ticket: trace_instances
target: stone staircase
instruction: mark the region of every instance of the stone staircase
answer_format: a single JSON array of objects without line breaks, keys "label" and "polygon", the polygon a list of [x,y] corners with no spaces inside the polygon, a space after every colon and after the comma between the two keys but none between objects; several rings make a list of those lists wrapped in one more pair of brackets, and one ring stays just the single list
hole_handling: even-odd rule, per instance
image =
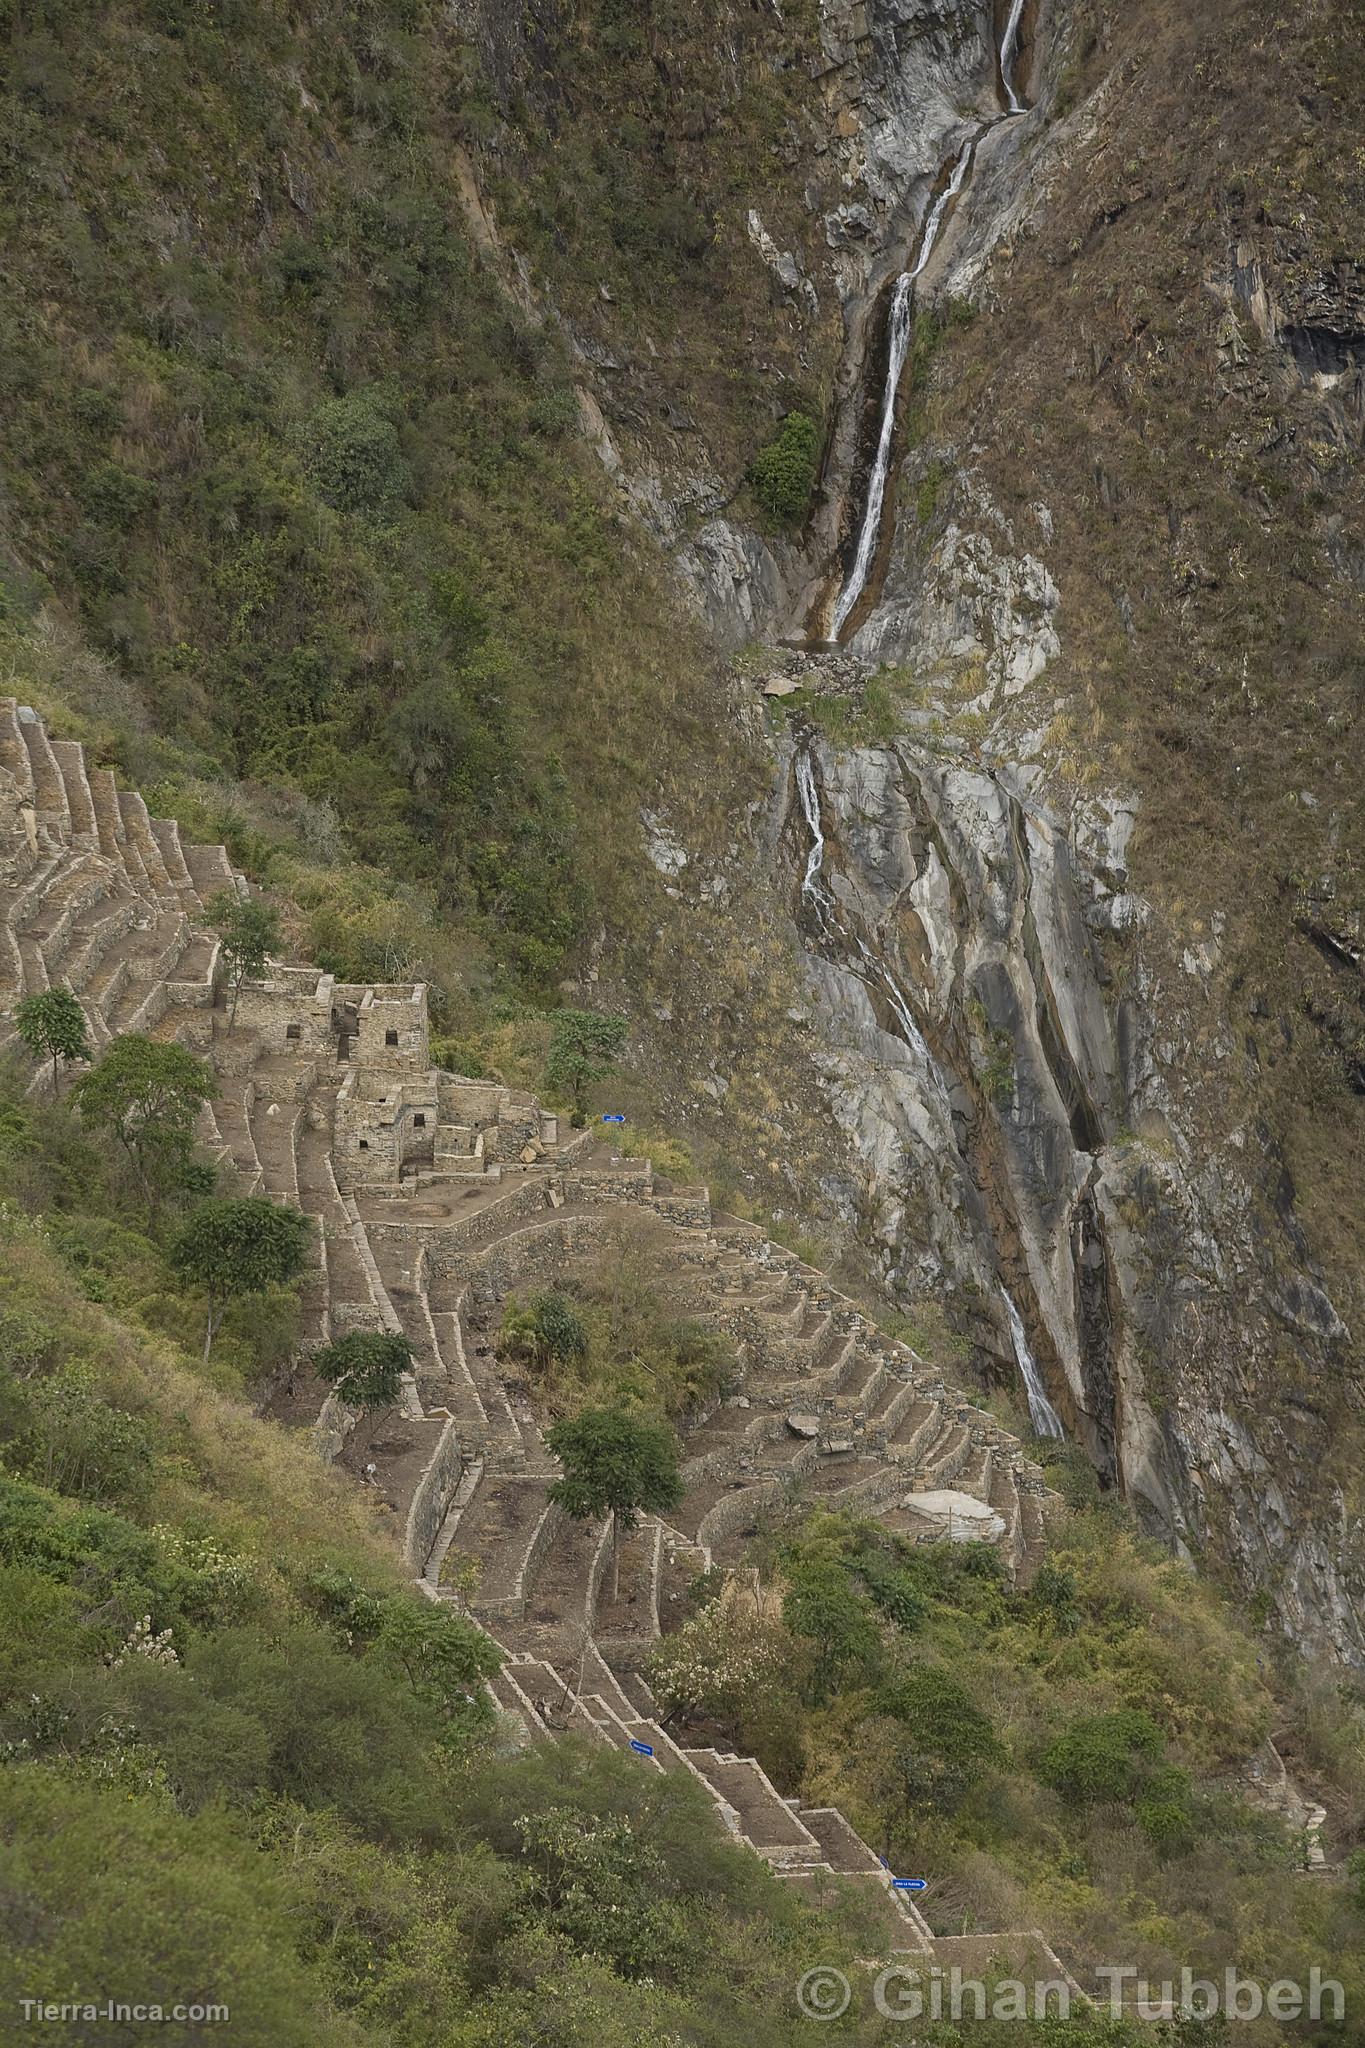
[{"label": "stone staircase", "polygon": [[[313,969],[273,967],[232,1030],[214,987],[218,946],[203,924],[205,900],[219,888],[247,889],[222,847],[194,847],[70,742],[52,741],[31,711],[0,699],[0,1047],[21,1051],[9,1013],[26,992],[64,985],[82,1002],[93,1047],[133,1029],[187,1043],[213,1062],[220,1089],[201,1126],[201,1141],[243,1188],[297,1205],[317,1222],[313,1266],[300,1293],[308,1348],[358,1328],[402,1331],[415,1364],[397,1412],[357,1419],[300,1360],[263,1405],[278,1424],[309,1429],[322,1456],[340,1463],[385,1501],[414,1577],[432,1600],[456,1598],[465,1563],[478,1572],[468,1605],[505,1653],[492,1695],[531,1742],[569,1729],[624,1750],[645,1770],[683,1774],[706,1791],[726,1829],[817,1903],[846,1883],[875,1893],[885,1945],[935,1959],[943,1945],[842,1815],[783,1798],[754,1759],[687,1745],[662,1725],[642,1665],[697,1572],[742,1561],[747,1539],[773,1511],[804,1503],[873,1516],[913,1541],[976,1536],[995,1543],[1011,1576],[1026,1581],[1044,1554],[1048,1494],[1027,1449],[809,1267],[753,1225],[714,1215],[705,1188],[674,1188],[588,1131],[560,1145],[554,1119],[511,1090],[436,1074],[430,1154],[387,1184],[337,1184],[338,1106],[359,1094],[354,1045],[375,1003],[411,1004],[412,990],[336,990]],[[649,1517],[622,1548],[619,1598],[611,1600],[608,1525],[573,1522],[546,1499],[557,1465],[518,1386],[500,1371],[495,1336],[506,1296],[570,1278],[624,1212],[649,1220],[677,1307],[723,1336],[734,1352],[729,1391],[683,1433],[685,1497],[669,1524]],[[388,1122],[405,1114],[407,1078],[396,1069],[375,1110]],[[50,1086],[50,1068],[37,1063],[31,1088]]]}]

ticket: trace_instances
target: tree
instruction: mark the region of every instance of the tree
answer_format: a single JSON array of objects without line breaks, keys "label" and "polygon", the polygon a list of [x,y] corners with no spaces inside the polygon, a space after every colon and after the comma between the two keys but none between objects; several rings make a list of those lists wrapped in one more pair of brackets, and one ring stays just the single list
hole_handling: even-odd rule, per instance
[{"label": "tree", "polygon": [[208,1065],[182,1047],[129,1033],[115,1039],[92,1068],[77,1080],[74,1092],[82,1122],[92,1129],[108,1131],[123,1146],[136,1168],[145,1191],[154,1199],[158,1192],[184,1179],[189,1168],[194,1125],[203,1105],[214,1097],[215,1085]]},{"label": "tree", "polygon": [[312,1362],[319,1375],[330,1384],[348,1406],[369,1411],[388,1407],[397,1400],[404,1375],[412,1369],[412,1346],[404,1335],[382,1331],[356,1330],[313,1354]]},{"label": "tree", "polygon": [[553,1288],[537,1295],[526,1306],[510,1299],[505,1310],[499,1341],[511,1357],[541,1369],[552,1362],[570,1364],[583,1360],[588,1350],[587,1332],[576,1308],[562,1292]]},{"label": "tree", "polygon": [[795,411],[785,418],[775,438],[756,455],[748,470],[748,479],[769,521],[781,526],[794,526],[804,517],[820,468],[820,430],[810,415]]},{"label": "tree", "polygon": [[229,1028],[234,1026],[240,992],[245,981],[263,978],[269,955],[280,945],[279,912],[260,898],[242,898],[225,888],[216,893],[204,907],[211,926],[220,939],[222,956],[232,994]]},{"label": "tree", "polygon": [[207,1360],[227,1307],[232,1300],[296,1280],[306,1264],[312,1221],[296,1209],[258,1197],[212,1198],[200,1204],[170,1246],[171,1265],[207,1292],[208,1305],[203,1358]]},{"label": "tree", "polygon": [[59,1060],[86,1059],[90,1057],[84,1010],[77,999],[68,989],[50,988],[23,998],[16,1007],[15,1019],[19,1034],[35,1057],[51,1057],[54,1095],[56,1090]]},{"label": "tree", "polygon": [[619,1554],[621,1537],[635,1528],[641,1510],[662,1514],[676,1506],[683,1496],[675,1438],[667,1425],[639,1418],[620,1408],[585,1409],[576,1416],[557,1422],[547,1433],[547,1441],[564,1466],[563,1476],[551,1484],[548,1497],[578,1521],[609,1514],[612,1520],[613,1600],[619,1595]]},{"label": "tree", "polygon": [[627,1026],[624,1018],[565,1008],[555,1013],[545,1072],[547,1087],[571,1099],[574,1124],[580,1126],[586,1121],[587,1089],[611,1072],[626,1040]]}]

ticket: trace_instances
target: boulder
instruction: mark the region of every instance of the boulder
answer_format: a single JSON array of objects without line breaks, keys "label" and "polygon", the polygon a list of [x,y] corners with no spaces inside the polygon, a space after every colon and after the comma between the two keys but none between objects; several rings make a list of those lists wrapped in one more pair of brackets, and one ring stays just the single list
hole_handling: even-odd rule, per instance
[{"label": "boulder", "polygon": [[1005,1532],[1004,1519],[986,1503],[971,1495],[950,1488],[907,1494],[901,1504],[903,1509],[938,1525],[940,1534],[955,1541],[994,1540]]}]

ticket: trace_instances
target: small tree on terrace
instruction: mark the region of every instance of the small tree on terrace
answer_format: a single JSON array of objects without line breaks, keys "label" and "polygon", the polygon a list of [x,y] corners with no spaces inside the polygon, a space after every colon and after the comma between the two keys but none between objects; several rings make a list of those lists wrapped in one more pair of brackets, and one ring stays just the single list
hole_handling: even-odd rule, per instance
[{"label": "small tree on terrace", "polygon": [[555,1013],[545,1071],[547,1086],[572,1101],[572,1120],[579,1127],[586,1121],[588,1089],[611,1072],[625,1045],[627,1026],[624,1018],[565,1008]]},{"label": "small tree on terrace", "polygon": [[230,1301],[294,1281],[304,1268],[311,1231],[311,1220],[297,1210],[259,1197],[208,1199],[198,1206],[169,1248],[172,1266],[207,1292],[208,1302],[203,1358],[207,1360]]},{"label": "small tree on terrace", "polygon": [[82,1123],[93,1129],[106,1131],[118,1141],[133,1162],[145,1192],[154,1200],[170,1186],[184,1182],[189,1167],[194,1125],[203,1104],[211,1100],[216,1089],[208,1065],[182,1047],[127,1033],[113,1040],[96,1064],[76,1081],[74,1093]]},{"label": "small tree on terrace", "polygon": [[280,944],[279,912],[260,898],[241,898],[226,888],[216,893],[204,907],[210,924],[220,940],[222,957],[232,995],[229,1029],[234,1028],[241,988],[247,980],[257,980],[263,977],[269,956]]},{"label": "small tree on terrace", "polygon": [[575,1519],[584,1520],[610,1514],[612,1521],[613,1601],[619,1596],[619,1556],[621,1539],[636,1527],[641,1510],[660,1514],[674,1508],[683,1496],[675,1437],[667,1425],[635,1416],[620,1408],[585,1409],[576,1416],[557,1422],[547,1433],[547,1441],[564,1466],[563,1475],[548,1488],[549,1498]]},{"label": "small tree on terrace", "polygon": [[16,1008],[15,1021],[20,1035],[35,1057],[51,1057],[53,1088],[56,1093],[59,1061],[90,1058],[84,1011],[77,999],[68,989],[50,988],[23,998]]},{"label": "small tree on terrace", "polygon": [[398,1400],[403,1376],[412,1370],[412,1346],[404,1335],[383,1331],[356,1330],[313,1354],[312,1363],[319,1374],[348,1406],[369,1412],[388,1407]]}]

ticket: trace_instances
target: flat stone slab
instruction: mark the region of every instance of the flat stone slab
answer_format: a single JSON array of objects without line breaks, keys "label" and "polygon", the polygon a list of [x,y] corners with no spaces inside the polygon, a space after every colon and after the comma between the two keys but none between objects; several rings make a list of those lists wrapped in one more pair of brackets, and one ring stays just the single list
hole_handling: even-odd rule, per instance
[{"label": "flat stone slab", "polygon": [[791,1412],[786,1419],[786,1427],[794,1436],[807,1440],[814,1440],[818,1437],[820,1428],[820,1418],[814,1414],[802,1412]]},{"label": "flat stone slab", "polygon": [[907,1493],[901,1504],[903,1509],[941,1525],[942,1533],[952,1540],[994,1540],[1005,1532],[1004,1519],[986,1503],[969,1494],[951,1489]]}]

